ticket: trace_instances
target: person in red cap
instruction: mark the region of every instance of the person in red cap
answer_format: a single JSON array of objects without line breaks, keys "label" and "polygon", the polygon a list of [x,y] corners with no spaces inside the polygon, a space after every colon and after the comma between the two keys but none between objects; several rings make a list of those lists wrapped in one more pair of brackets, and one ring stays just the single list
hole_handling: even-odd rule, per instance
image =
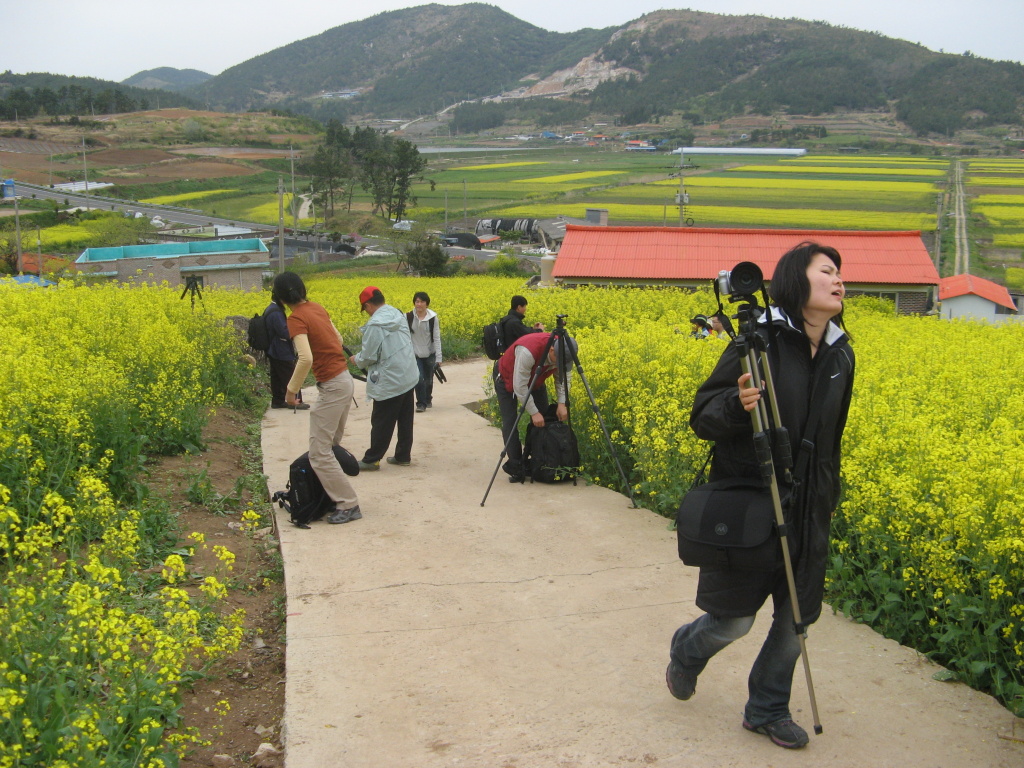
[{"label": "person in red cap", "polygon": [[348,359],[350,363],[366,372],[366,394],[373,403],[371,415],[371,443],[359,464],[361,471],[378,471],[380,459],[386,454],[397,427],[398,434],[394,455],[386,458],[389,464],[404,466],[411,464],[415,399],[415,387],[419,380],[419,371],[405,314],[387,303],[381,291],[373,286],[367,286],[359,296],[361,309],[371,316],[362,329],[362,346],[360,351]]}]

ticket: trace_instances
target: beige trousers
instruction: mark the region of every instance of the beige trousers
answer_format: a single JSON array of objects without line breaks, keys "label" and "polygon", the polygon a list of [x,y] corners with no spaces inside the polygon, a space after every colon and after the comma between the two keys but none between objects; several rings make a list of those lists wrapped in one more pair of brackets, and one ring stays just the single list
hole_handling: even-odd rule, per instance
[{"label": "beige trousers", "polygon": [[309,460],[328,495],[335,503],[337,509],[348,509],[357,505],[358,501],[355,490],[341,468],[332,450],[334,445],[341,445],[345,427],[353,399],[354,385],[352,377],[347,370],[330,380],[317,384],[319,398],[311,406],[309,414]]}]

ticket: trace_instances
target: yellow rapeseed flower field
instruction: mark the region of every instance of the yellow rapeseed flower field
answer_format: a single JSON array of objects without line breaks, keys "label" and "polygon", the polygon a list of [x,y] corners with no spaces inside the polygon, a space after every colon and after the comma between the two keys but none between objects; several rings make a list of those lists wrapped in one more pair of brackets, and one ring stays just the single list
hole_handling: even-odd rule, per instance
[{"label": "yellow rapeseed flower field", "polygon": [[[184,450],[198,441],[205,404],[216,403],[232,384],[238,343],[220,321],[228,315],[250,316],[267,304],[267,293],[208,290],[194,312],[171,286],[84,287],[68,283],[46,290],[0,286],[6,309],[0,321],[0,366],[8,384],[0,398],[0,553],[0,752],[11,766],[37,740],[54,711],[34,708],[29,693],[43,683],[90,691],[48,746],[54,756],[82,755],[81,765],[155,765],[188,746],[166,733],[188,663],[217,657],[237,644],[239,619],[217,608],[231,556],[216,552],[225,569],[191,596],[180,587],[185,562],[172,556],[162,561],[163,585],[149,592],[147,611],[124,609],[150,544],[141,532],[153,523],[146,508],[126,500],[144,453]],[[844,447],[844,494],[835,518],[827,594],[833,606],[926,653],[1017,711],[1024,711],[1024,404],[1016,390],[1024,375],[1024,327],[896,317],[882,300],[848,301],[847,320],[859,364]],[[711,292],[623,288],[529,291],[528,318],[554,326],[555,314],[566,314],[589,382],[637,502],[670,516],[708,451],[687,426],[694,392],[716,363],[726,341],[690,339],[689,317],[716,309]],[[506,313],[509,296],[524,290],[519,278],[309,277],[309,297],[327,307],[350,347],[360,347],[358,293],[371,281],[392,304],[408,310],[414,291],[427,290],[445,336],[478,342],[482,326]],[[597,422],[576,381],[574,417],[588,480],[625,491]],[[104,669],[103,696],[87,685]]]}]

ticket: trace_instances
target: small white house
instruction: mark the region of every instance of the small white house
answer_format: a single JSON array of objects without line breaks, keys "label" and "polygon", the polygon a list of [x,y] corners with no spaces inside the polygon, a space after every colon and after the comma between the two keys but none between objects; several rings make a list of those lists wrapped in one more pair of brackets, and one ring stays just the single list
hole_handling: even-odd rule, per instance
[{"label": "small white house", "polygon": [[968,274],[962,274],[940,279],[939,286],[940,315],[945,319],[961,318],[965,319],[984,320],[991,323],[1002,323],[1010,316],[1017,316],[1017,308],[1006,287],[1000,285],[989,280]]}]

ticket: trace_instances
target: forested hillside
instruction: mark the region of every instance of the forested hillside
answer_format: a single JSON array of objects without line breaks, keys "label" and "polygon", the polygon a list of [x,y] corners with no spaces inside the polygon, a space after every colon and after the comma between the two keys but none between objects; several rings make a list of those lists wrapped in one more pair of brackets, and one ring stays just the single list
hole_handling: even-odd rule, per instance
[{"label": "forested hillside", "polygon": [[9,71],[0,75],[0,119],[10,120],[46,116],[55,118],[92,116],[150,109],[158,104],[162,107],[195,107],[195,102],[191,98],[175,93],[137,88],[99,79],[39,73],[16,75]]},{"label": "forested hillside", "polygon": [[[585,30],[570,34],[551,33],[522,21],[494,6],[473,3],[460,6],[428,5],[376,15],[368,19],[330,29],[317,36],[293,43],[231,68],[191,92],[201,101],[219,109],[246,109],[272,102],[286,108],[325,118],[366,110],[381,114],[417,115],[440,109],[461,100],[491,95],[515,86],[522,77],[538,70],[545,73],[571,65],[606,42],[614,30]],[[324,93],[357,88],[366,91],[355,105],[313,98]]]},{"label": "forested hillside", "polygon": [[139,72],[123,81],[122,84],[139,88],[177,91],[198,85],[210,79],[213,75],[194,69],[178,69],[171,67],[161,67]]},{"label": "forested hillside", "polygon": [[[692,121],[717,120],[746,113],[815,115],[846,110],[890,110],[920,134],[996,124],[1021,123],[1024,97],[1024,66],[932,51],[916,44],[820,22],[682,11],[656,11],[618,28],[559,34],[530,25],[491,5],[471,3],[458,6],[426,5],[378,15],[338,27],[239,64],[190,92],[213,108],[242,109],[273,105],[325,119],[359,115],[414,117],[485,96],[550,96],[572,104],[571,114],[602,113],[626,125],[655,121],[668,114],[683,114]],[[548,89],[535,87],[554,73],[587,63],[600,71],[593,81],[564,72],[550,79]],[[505,106],[473,114],[471,123],[498,125],[511,111]],[[324,97],[324,93],[349,91],[349,99]],[[543,119],[549,110],[532,108]]]},{"label": "forested hillside", "polygon": [[[437,113],[463,102],[478,102],[477,108],[461,107],[456,115],[455,130],[487,129],[514,119],[543,126],[593,119],[627,125],[656,122],[671,114],[692,125],[748,114],[813,116],[846,111],[878,111],[901,121],[920,135],[949,134],[967,128],[1024,124],[1024,65],[931,51],[917,44],[820,22],[671,10],[653,12],[620,27],[560,34],[529,24],[492,5],[472,3],[454,6],[432,4],[385,13],[335,28],[250,59],[178,94],[132,88],[97,80],[40,75],[0,75],[0,118],[43,113],[85,115],[162,106],[197,106],[215,110],[284,110],[321,120],[360,118],[413,118]],[[165,77],[178,88],[188,70],[157,69],[134,76],[129,81],[151,85]],[[500,97],[500,103],[483,103],[484,97]]]}]

